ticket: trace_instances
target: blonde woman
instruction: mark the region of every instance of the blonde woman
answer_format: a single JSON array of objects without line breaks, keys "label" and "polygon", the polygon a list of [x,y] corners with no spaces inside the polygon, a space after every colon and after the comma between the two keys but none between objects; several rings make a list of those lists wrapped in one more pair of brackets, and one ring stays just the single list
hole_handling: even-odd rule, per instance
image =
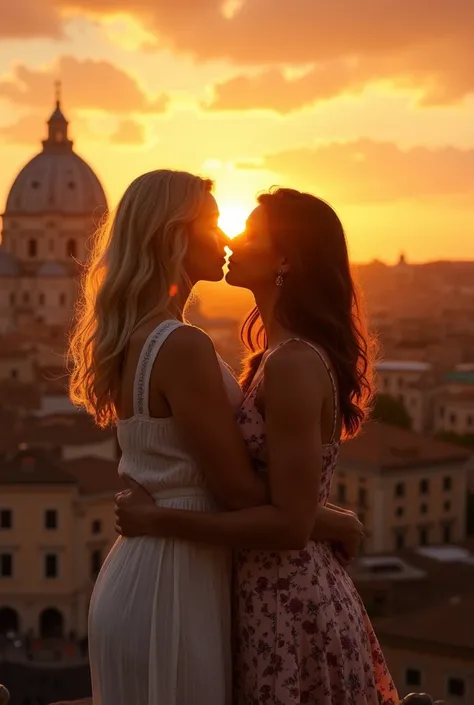
[{"label": "blonde woman", "polygon": [[[183,310],[193,285],[200,280],[221,280],[225,242],[218,226],[218,207],[211,193],[212,182],[187,173],[161,170],[141,175],[127,189],[114,213],[97,235],[70,346],[72,361],[71,398],[91,413],[100,427],[115,423],[122,454],[118,472],[140,484],[157,507],[210,513],[218,508],[234,510],[266,502],[265,483],[254,473],[234,415],[243,400],[240,387],[204,332],[183,322]],[[230,601],[231,583],[231,548],[149,536],[119,538],[104,563],[92,594],[89,617],[89,645],[94,705],[231,705]],[[338,512],[321,510],[318,538],[352,538],[359,525]]]}]

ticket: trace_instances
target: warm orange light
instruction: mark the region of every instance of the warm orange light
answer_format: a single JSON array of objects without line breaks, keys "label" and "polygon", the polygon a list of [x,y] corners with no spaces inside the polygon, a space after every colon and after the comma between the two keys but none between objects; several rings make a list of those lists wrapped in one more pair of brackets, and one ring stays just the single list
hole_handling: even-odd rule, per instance
[{"label": "warm orange light", "polygon": [[219,203],[220,215],[219,222],[219,226],[230,239],[238,235],[244,231],[246,220],[250,212],[244,206],[236,204],[223,204]]},{"label": "warm orange light", "polygon": [[178,291],[178,287],[176,284],[172,284],[170,287],[169,293],[170,297],[174,297],[177,293]]}]

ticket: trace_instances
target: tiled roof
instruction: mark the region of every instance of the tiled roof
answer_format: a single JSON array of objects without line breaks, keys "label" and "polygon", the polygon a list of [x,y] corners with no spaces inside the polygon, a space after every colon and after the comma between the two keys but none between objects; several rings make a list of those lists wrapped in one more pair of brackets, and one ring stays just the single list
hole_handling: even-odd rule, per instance
[{"label": "tiled roof", "polygon": [[44,453],[38,450],[23,450],[18,452],[13,456],[0,462],[0,485],[31,484],[50,484],[73,485],[77,485],[77,480],[74,476],[69,474],[62,468],[60,463],[49,454]]},{"label": "tiled roof", "polygon": [[103,442],[114,437],[115,432],[113,428],[101,429],[95,425],[93,419],[85,413],[78,412],[74,413],[53,414],[46,416],[30,418],[24,421],[22,428],[18,433],[16,439],[17,443],[26,443],[30,446],[49,446],[84,445]]},{"label": "tiled roof", "polygon": [[429,436],[422,435],[415,432],[375,421],[366,423],[363,430],[357,437],[342,444],[340,458],[342,463],[362,465],[372,472],[414,468],[447,463],[465,463],[471,457],[472,452],[456,445],[436,440]]},{"label": "tiled roof", "polygon": [[107,460],[102,458],[89,456],[90,457],[82,457],[63,462],[62,466],[68,473],[76,478],[79,484],[79,490],[81,494],[90,495],[108,493],[112,496],[117,492],[124,489],[124,484],[117,473],[118,462]]},{"label": "tiled roof", "polygon": [[383,644],[384,637],[393,637],[438,645],[444,649],[449,648],[474,649],[474,595],[468,594],[461,596],[454,596],[447,600],[424,608],[422,607],[410,614],[409,618],[396,618],[385,620],[380,620],[377,625],[377,634]]}]

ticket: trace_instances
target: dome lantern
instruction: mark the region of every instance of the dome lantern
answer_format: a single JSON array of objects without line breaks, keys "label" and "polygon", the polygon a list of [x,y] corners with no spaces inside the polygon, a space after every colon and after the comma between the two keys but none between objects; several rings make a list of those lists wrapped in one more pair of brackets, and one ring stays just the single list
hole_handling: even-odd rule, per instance
[{"label": "dome lantern", "polygon": [[58,80],[55,84],[56,94],[56,107],[47,123],[48,127],[48,138],[42,142],[43,146],[43,151],[58,150],[72,152],[73,143],[68,137],[68,123],[61,109],[61,84]]}]

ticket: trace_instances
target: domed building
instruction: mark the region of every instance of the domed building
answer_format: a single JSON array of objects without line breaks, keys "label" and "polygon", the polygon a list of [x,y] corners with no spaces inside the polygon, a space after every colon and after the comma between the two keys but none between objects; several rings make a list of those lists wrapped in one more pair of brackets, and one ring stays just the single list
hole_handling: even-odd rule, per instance
[{"label": "domed building", "polygon": [[3,217],[2,241],[0,247],[0,332],[23,329],[34,324],[44,324],[48,326],[67,326],[70,321],[77,293],[77,276],[80,263],[86,259],[88,241],[107,208],[106,196],[99,180],[92,169],[73,149],[73,144],[68,135],[68,125],[58,98],[55,109],[48,122],[48,137],[42,142],[43,150],[27,163],[15,179],[8,196]]}]

